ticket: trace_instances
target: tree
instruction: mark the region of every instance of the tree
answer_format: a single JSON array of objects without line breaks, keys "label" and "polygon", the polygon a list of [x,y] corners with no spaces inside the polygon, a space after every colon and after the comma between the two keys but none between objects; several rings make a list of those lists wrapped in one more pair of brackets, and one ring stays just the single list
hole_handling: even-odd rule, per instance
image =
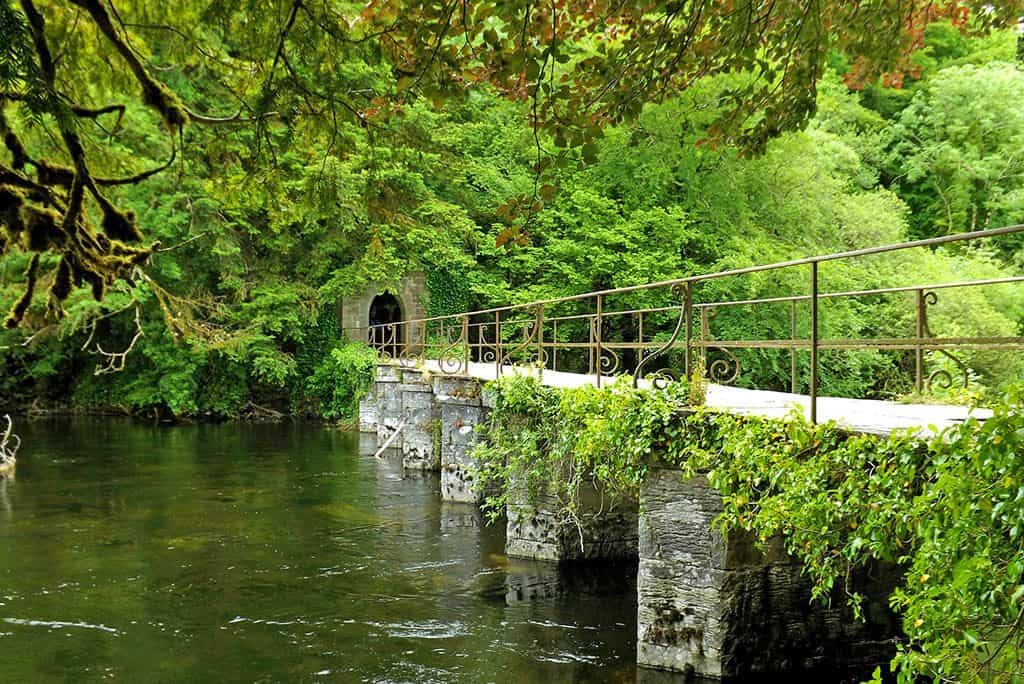
[{"label": "tree", "polygon": [[964,32],[1014,25],[1024,8],[1020,1],[866,2],[793,0],[778,2],[731,0],[726,2],[646,0],[630,3],[602,0],[505,1],[431,0],[373,0],[362,15],[390,32],[382,44],[393,58],[400,91],[442,98],[464,89],[467,83],[488,82],[509,96],[532,102],[535,121],[550,129],[557,144],[585,144],[605,126],[638,116],[644,103],[681,92],[706,75],[742,74],[729,90],[721,94],[722,116],[710,126],[711,137],[721,137],[758,151],[780,131],[803,126],[815,109],[816,86],[832,52],[846,54],[854,67],[847,80],[861,84],[887,72],[889,82],[901,82],[904,72],[917,70],[910,57],[923,44],[926,26],[944,17]]},{"label": "tree", "polygon": [[[545,127],[556,148],[578,147],[587,161],[597,153],[593,142],[608,124],[638,115],[644,102],[685,90],[702,75],[737,74],[735,87],[722,93],[724,115],[708,127],[712,139],[725,138],[757,151],[782,130],[802,126],[814,109],[815,89],[830,50],[842,50],[857,60],[859,78],[901,68],[931,19],[949,15],[963,28],[980,30],[1012,23],[1021,12],[1021,1],[869,2],[818,1],[691,3],[652,1],[629,4],[557,0],[550,3],[378,0],[362,8],[323,0],[223,0],[157,4],[142,0],[0,0],[0,131],[7,151],[0,159],[0,250],[17,247],[31,251],[24,293],[4,323],[17,327],[40,283],[48,283],[51,315],[58,316],[73,286],[89,285],[98,300],[116,280],[140,277],[155,247],[145,244],[136,217],[117,203],[116,188],[135,185],[171,168],[199,127],[244,126],[249,130],[250,172],[275,163],[289,141],[306,129],[327,131],[327,150],[350,141],[339,134],[344,123],[355,123],[371,136],[417,97],[442,102],[476,83],[490,83],[506,96],[531,102],[538,171],[545,165],[540,132]],[[164,163],[140,170],[134,162],[154,141],[138,131],[145,126],[163,131]],[[392,197],[386,188],[365,199],[373,212]],[[524,198],[530,212],[547,191],[535,182],[532,196]],[[224,116],[205,113],[195,104],[216,101]]]},{"label": "tree", "polygon": [[1024,142],[1024,115],[1019,106],[1024,99],[1024,75],[1015,65],[998,62],[982,66],[968,65],[944,69],[929,80],[899,117],[893,130],[888,162],[902,195],[914,209],[912,226],[914,234],[922,237],[1013,224],[1024,220],[1024,158],[1020,155]]}]

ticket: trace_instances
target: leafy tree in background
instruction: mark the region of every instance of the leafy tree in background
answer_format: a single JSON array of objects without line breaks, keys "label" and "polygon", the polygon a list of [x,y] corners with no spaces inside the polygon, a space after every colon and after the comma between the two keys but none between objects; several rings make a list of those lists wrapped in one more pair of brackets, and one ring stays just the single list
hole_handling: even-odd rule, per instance
[{"label": "leafy tree in background", "polygon": [[[930,21],[948,15],[959,25],[983,29],[1011,24],[1021,12],[1020,0],[849,4],[845,2],[715,3],[618,3],[418,2],[391,0],[369,3],[358,16],[355,6],[305,1],[182,3],[162,7],[149,2],[74,0],[68,5],[5,0],[0,6],[4,50],[0,53],[0,127],[10,158],[0,169],[5,244],[23,242],[36,254],[51,251],[62,256],[44,277],[38,257],[30,262],[25,292],[6,321],[9,328],[21,322],[38,281],[48,278],[52,313],[57,316],[73,285],[89,284],[98,300],[116,279],[135,276],[151,254],[133,214],[117,205],[107,187],[136,184],[170,167],[183,144],[186,126],[248,123],[253,171],[278,160],[288,140],[310,125],[329,131],[328,150],[345,143],[342,121],[370,128],[411,95],[440,100],[465,91],[467,82],[487,82],[514,98],[531,100],[535,130],[543,121],[557,147],[582,145],[584,158],[594,158],[593,141],[608,124],[637,116],[647,101],[682,91],[709,74],[738,74],[743,76],[719,95],[728,103],[708,132],[756,150],[781,131],[803,125],[814,110],[816,89],[831,49],[856,58],[858,79],[902,67]],[[123,119],[140,117],[137,102],[151,110],[151,125],[165,129],[166,163],[117,175],[142,145],[119,134]],[[364,196],[369,213],[389,218],[397,203],[387,181]],[[209,110],[196,106],[194,72],[203,73]],[[46,131],[48,144],[35,148],[24,140],[35,129]]]},{"label": "leafy tree in background", "polygon": [[[26,162],[17,170],[10,146],[0,146],[0,163],[24,198],[45,187],[49,167],[72,167],[56,115],[67,109],[102,197],[147,238],[134,243],[104,237],[104,210],[88,191],[79,217],[100,250],[137,251],[124,280],[101,274],[101,303],[87,289],[72,288],[64,300],[50,296],[71,243],[7,239],[0,263],[0,308],[19,309],[29,333],[0,332],[0,395],[14,405],[49,399],[74,405],[236,416],[258,407],[315,412],[335,403],[321,391],[343,366],[331,363],[336,334],[328,323],[336,300],[373,282],[392,288],[408,270],[427,269],[435,313],[554,296],[904,238],[906,208],[877,186],[902,172],[888,168],[891,116],[872,107],[871,93],[903,92],[865,80],[868,55],[847,60],[847,79],[817,71],[812,81],[819,112],[806,132],[782,133],[775,143],[755,143],[758,117],[735,114],[736,94],[768,77],[740,67],[661,90],[666,102],[637,109],[602,100],[605,113],[581,124],[559,92],[530,88],[534,48],[553,40],[537,24],[506,36],[499,22],[528,8],[514,4],[462,6],[477,57],[494,64],[459,81],[445,80],[452,51],[465,58],[466,36],[449,32],[407,73],[418,48],[408,19],[423,8],[413,4],[399,17],[342,4],[186,2],[167,8],[136,2],[102,3],[120,36],[153,78],[190,116],[170,129],[157,108],[140,99],[137,74],[94,20],[95,5],[36,2],[55,61],[55,91],[40,100],[27,97],[37,55],[23,2],[2,2],[4,35],[22,35],[0,48],[6,129],[24,149]],[[915,95],[952,63],[987,64],[987,53],[1005,58],[1006,31],[981,40],[962,35],[981,27],[944,4],[945,29],[907,30],[904,47],[925,44],[905,62],[913,69],[925,52],[936,61],[903,86]],[[552,57],[559,81],[572,88],[596,78],[598,64],[637,65],[620,49],[629,39],[620,25],[613,40],[589,40],[577,31],[594,19],[581,14]],[[890,361],[867,357],[837,364],[825,383],[835,393],[885,393]],[[756,296],[799,285],[756,278],[705,293],[707,297]],[[828,317],[838,332],[865,332],[882,316],[854,308]],[[941,258],[924,258],[912,271],[878,270],[871,283],[896,275],[931,280],[949,273]],[[1006,325],[987,297],[961,318],[967,331],[984,319]],[[750,363],[750,382],[777,383],[779,360]],[[999,265],[965,258],[955,273],[999,273]],[[744,318],[716,318],[721,334],[749,334]],[[664,10],[670,36],[687,16],[651,4],[652,17]],[[861,17],[884,32],[888,9],[874,7]],[[76,115],[73,108],[121,105],[94,117]],[[513,68],[520,69],[521,89],[501,85]],[[768,17],[764,41],[778,39],[774,18]],[[825,41],[834,49],[842,29],[836,24]],[[836,288],[861,281],[836,272]],[[154,171],[138,183],[104,184]],[[503,43],[482,51],[493,29]],[[858,94],[848,89],[859,78],[869,86]],[[475,39],[474,17],[487,29]],[[569,5],[555,7],[563,25]],[[530,240],[518,240],[528,218]],[[609,71],[612,89],[626,87]],[[761,146],[764,156],[740,158]]]},{"label": "leafy tree in background", "polygon": [[1024,221],[1024,117],[1020,104],[1024,99],[1024,74],[1014,64],[996,62],[981,66],[968,65],[947,68],[929,79],[899,116],[893,129],[888,161],[889,168],[899,170],[895,182],[913,210],[912,233],[921,237],[1008,225]]}]

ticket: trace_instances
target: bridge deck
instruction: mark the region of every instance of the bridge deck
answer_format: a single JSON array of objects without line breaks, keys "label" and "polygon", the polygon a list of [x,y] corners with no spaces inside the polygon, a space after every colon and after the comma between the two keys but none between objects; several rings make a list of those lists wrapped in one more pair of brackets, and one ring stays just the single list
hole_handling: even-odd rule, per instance
[{"label": "bridge deck", "polygon": [[[907,404],[887,401],[828,397],[819,396],[817,409],[819,422],[832,421],[854,431],[876,434],[886,434],[901,428],[918,428],[925,434],[964,421],[969,415],[982,419],[991,415],[991,411],[957,406],[922,404]],[[805,416],[809,416],[810,398],[806,395],[740,388],[710,384],[707,391],[707,406],[743,414],[782,418],[796,408],[802,410]],[[541,378],[544,385],[569,388],[596,384],[597,378],[593,375],[544,370]],[[471,363],[463,374],[486,381],[495,379],[497,372],[495,364]],[[537,369],[530,367],[503,366],[502,373],[536,375]],[[438,361],[426,361],[422,365],[432,372],[440,372]],[[603,375],[601,383],[611,383],[615,379]]]}]

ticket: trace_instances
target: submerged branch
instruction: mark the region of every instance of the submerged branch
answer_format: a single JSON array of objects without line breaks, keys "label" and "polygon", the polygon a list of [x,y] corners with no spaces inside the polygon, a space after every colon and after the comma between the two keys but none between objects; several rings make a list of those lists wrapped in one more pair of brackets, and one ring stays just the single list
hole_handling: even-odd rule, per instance
[{"label": "submerged branch", "polygon": [[[0,440],[0,465],[6,465],[15,461],[16,454],[21,445],[21,441],[19,436],[13,433],[13,422],[9,415],[5,414],[6,428]],[[12,447],[11,440],[15,440]]]}]

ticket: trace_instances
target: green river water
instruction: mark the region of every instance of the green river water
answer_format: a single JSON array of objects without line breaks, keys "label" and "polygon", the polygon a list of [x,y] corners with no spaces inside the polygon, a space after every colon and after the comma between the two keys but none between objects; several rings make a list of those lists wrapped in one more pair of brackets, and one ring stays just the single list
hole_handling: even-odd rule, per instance
[{"label": "green river water", "polygon": [[158,427],[124,421],[22,422],[16,427],[23,440],[15,479],[0,481],[0,682],[319,682],[635,682],[635,567],[567,570],[508,558],[503,554],[503,527],[482,525],[474,507],[440,502],[437,477],[405,477],[396,460],[377,460],[356,434],[310,426],[283,425]]}]

